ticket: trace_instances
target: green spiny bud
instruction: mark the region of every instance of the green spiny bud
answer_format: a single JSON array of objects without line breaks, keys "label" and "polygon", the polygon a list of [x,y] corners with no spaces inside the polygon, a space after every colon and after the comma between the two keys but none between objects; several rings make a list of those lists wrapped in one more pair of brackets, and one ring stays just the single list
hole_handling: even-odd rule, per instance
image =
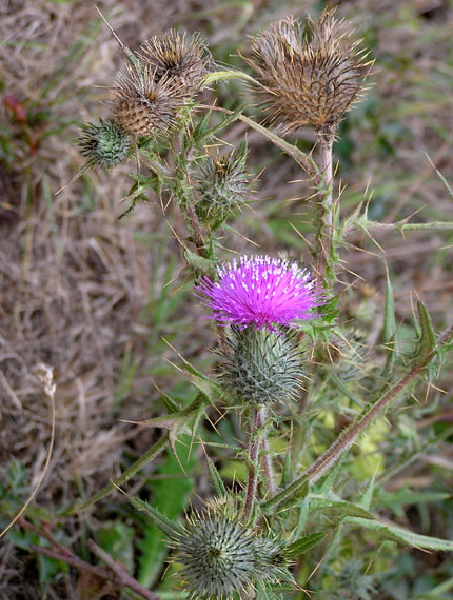
[{"label": "green spiny bud", "polygon": [[219,225],[232,215],[237,208],[244,204],[244,196],[248,190],[251,176],[245,170],[245,164],[247,153],[247,143],[244,139],[236,153],[215,158],[206,157],[200,165],[198,170],[193,177],[198,195],[195,205],[197,216],[202,222],[209,223],[214,227]]},{"label": "green spiny bud", "polygon": [[252,327],[241,329],[232,326],[232,335],[227,341],[230,350],[220,354],[225,359],[220,369],[220,379],[225,390],[235,399],[247,404],[257,405],[278,402],[286,402],[295,398],[300,388],[300,383],[303,376],[301,361],[301,353],[298,347],[296,334],[289,334],[285,331],[270,331],[265,328],[258,330]]},{"label": "green spiny bud", "polygon": [[277,582],[290,578],[284,553],[283,544],[266,536],[258,536],[253,528],[241,522],[239,510],[231,512],[231,503],[225,511],[221,505],[208,505],[208,512],[204,515],[195,515],[187,518],[183,534],[173,538],[173,544],[176,550],[176,558],[183,566],[180,574],[192,598],[203,598],[219,600],[232,598],[234,594],[249,593],[255,588],[264,586],[267,582]]},{"label": "green spiny bud", "polygon": [[81,154],[86,157],[88,166],[100,166],[104,168],[113,167],[123,160],[129,153],[131,146],[131,142],[130,138],[126,136],[118,125],[112,121],[107,123],[100,119],[100,124],[96,125],[92,123],[88,123],[84,128],[84,133],[79,142]]}]

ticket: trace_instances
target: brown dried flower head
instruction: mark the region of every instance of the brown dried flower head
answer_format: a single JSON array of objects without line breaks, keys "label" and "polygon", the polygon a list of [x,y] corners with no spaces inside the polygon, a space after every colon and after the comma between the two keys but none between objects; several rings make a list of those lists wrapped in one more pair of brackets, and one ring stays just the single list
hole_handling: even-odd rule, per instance
[{"label": "brown dried flower head", "polygon": [[187,42],[185,34],[179,34],[176,30],[172,30],[168,33],[154,36],[142,45],[140,57],[154,72],[156,82],[166,77],[175,80],[181,93],[192,96],[198,91],[201,79],[206,73],[207,54],[206,47],[198,35],[194,35]]},{"label": "brown dried flower head", "polygon": [[166,77],[156,78],[154,69],[149,65],[142,65],[136,66],[127,65],[127,74],[120,74],[113,92],[114,104],[113,117],[125,134],[135,137],[152,137],[164,132],[173,125],[178,115],[178,111],[185,103],[184,96],[181,92],[180,87],[174,79]]},{"label": "brown dried flower head", "polygon": [[305,125],[315,126],[319,133],[330,135],[356,99],[363,87],[370,63],[366,63],[366,55],[357,49],[358,42],[351,43],[350,32],[344,31],[344,24],[334,19],[332,11],[323,11],[316,21],[308,17],[308,34],[303,30],[302,26],[291,17],[280,21],[273,25],[272,29],[255,38],[252,43],[253,57],[247,60],[257,74],[257,78],[262,85],[263,102],[269,115],[269,122],[282,125],[285,132],[292,132]]}]

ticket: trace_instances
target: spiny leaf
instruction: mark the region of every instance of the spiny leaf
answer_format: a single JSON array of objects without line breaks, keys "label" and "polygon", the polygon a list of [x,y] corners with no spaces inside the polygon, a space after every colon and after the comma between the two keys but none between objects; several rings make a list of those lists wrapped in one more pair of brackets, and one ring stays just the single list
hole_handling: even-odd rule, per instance
[{"label": "spiny leaf", "polygon": [[369,510],[370,508],[371,502],[373,498],[376,475],[376,471],[371,478],[363,494],[356,505],[365,510]]},{"label": "spiny leaf", "polygon": [[152,518],[158,528],[172,539],[178,538],[183,533],[183,529],[179,523],[170,519],[146,502],[134,496],[130,496],[129,500],[136,510],[143,512]]},{"label": "spiny leaf", "polygon": [[324,532],[317,532],[301,538],[292,543],[289,547],[285,549],[285,555],[290,559],[297,559],[300,555],[305,553],[315,546],[325,537],[326,533]]},{"label": "spiny leaf", "polygon": [[424,357],[436,348],[436,337],[430,315],[424,303],[419,300],[417,302],[417,307],[419,319],[419,324],[420,332],[419,336],[417,357]]},{"label": "spiny leaf", "polygon": [[359,517],[345,517],[341,522],[347,523],[378,532],[389,539],[418,548],[430,550],[445,551],[453,551],[453,541],[416,534],[412,532],[387,523],[382,522],[375,519],[370,519]]},{"label": "spiny leaf", "polygon": [[225,487],[221,478],[213,461],[210,457],[207,457],[208,467],[211,480],[216,496],[221,497],[226,496],[227,493]]}]

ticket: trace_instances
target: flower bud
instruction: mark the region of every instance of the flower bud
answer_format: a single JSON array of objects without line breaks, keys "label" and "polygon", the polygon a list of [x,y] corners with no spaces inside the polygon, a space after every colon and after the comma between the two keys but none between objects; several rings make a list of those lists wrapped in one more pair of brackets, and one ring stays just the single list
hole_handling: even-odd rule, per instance
[{"label": "flower bud", "polygon": [[231,599],[235,594],[250,593],[253,589],[271,581],[277,583],[282,579],[287,580],[289,575],[287,571],[287,561],[284,554],[283,544],[269,537],[256,535],[255,529],[241,522],[239,511],[234,516],[218,509],[208,509],[207,514],[187,517],[183,534],[173,538],[172,543],[176,551],[176,558],[183,566],[180,574],[184,582],[184,586],[193,598],[203,598],[215,600]]},{"label": "flower bud", "polygon": [[79,140],[80,152],[87,160],[87,166],[99,166],[105,168],[113,167],[123,160],[129,153],[131,146],[131,140],[114,121],[106,122],[100,120],[99,126],[92,123],[86,124],[83,131],[83,135]]},{"label": "flower bud", "polygon": [[299,392],[303,375],[300,352],[295,334],[289,334],[285,331],[270,331],[266,329],[257,330],[251,327],[242,330],[233,326],[231,330],[233,335],[226,340],[230,350],[221,354],[224,361],[220,367],[220,382],[233,401],[256,405],[268,404],[276,402],[288,402],[294,399]]},{"label": "flower bud", "polygon": [[246,143],[240,145],[238,152],[216,158],[206,157],[201,163],[193,178],[198,196],[195,203],[195,209],[198,217],[202,222],[209,223],[213,226],[221,223],[235,212],[234,211],[244,203],[244,196],[248,190],[251,176],[244,170],[247,151]]}]

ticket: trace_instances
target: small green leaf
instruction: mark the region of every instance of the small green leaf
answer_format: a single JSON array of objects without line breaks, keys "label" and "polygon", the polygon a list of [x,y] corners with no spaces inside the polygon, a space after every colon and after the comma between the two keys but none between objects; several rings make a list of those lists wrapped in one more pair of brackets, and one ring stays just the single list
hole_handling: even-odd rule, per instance
[{"label": "small green leaf", "polygon": [[251,76],[247,74],[240,71],[224,70],[226,71],[217,71],[209,74],[203,79],[201,87],[206,87],[213,83],[218,81],[222,81],[234,79],[244,79],[252,82],[259,86],[259,83]]},{"label": "small green leaf", "polygon": [[131,503],[137,511],[143,512],[152,518],[157,527],[168,536],[173,539],[182,533],[183,530],[180,524],[170,519],[146,502],[134,496],[130,496],[129,499]]},{"label": "small green leaf", "polygon": [[417,305],[419,320],[420,335],[419,336],[417,357],[421,358],[427,355],[436,348],[436,337],[429,312],[428,311],[425,304],[418,300]]},{"label": "small green leaf", "polygon": [[127,526],[119,521],[105,521],[97,531],[96,536],[100,547],[113,558],[121,563],[125,567],[128,572],[133,572],[134,568],[134,541],[135,533],[133,528]]},{"label": "small green leaf", "polygon": [[285,549],[285,555],[290,559],[297,559],[300,555],[305,553],[311,549],[315,546],[325,537],[326,533],[324,532],[317,532],[301,538],[292,543],[289,547]]},{"label": "small green leaf", "polygon": [[221,497],[225,496],[227,493],[225,487],[217,469],[213,461],[210,457],[207,457],[208,467],[211,480],[216,496]]}]

